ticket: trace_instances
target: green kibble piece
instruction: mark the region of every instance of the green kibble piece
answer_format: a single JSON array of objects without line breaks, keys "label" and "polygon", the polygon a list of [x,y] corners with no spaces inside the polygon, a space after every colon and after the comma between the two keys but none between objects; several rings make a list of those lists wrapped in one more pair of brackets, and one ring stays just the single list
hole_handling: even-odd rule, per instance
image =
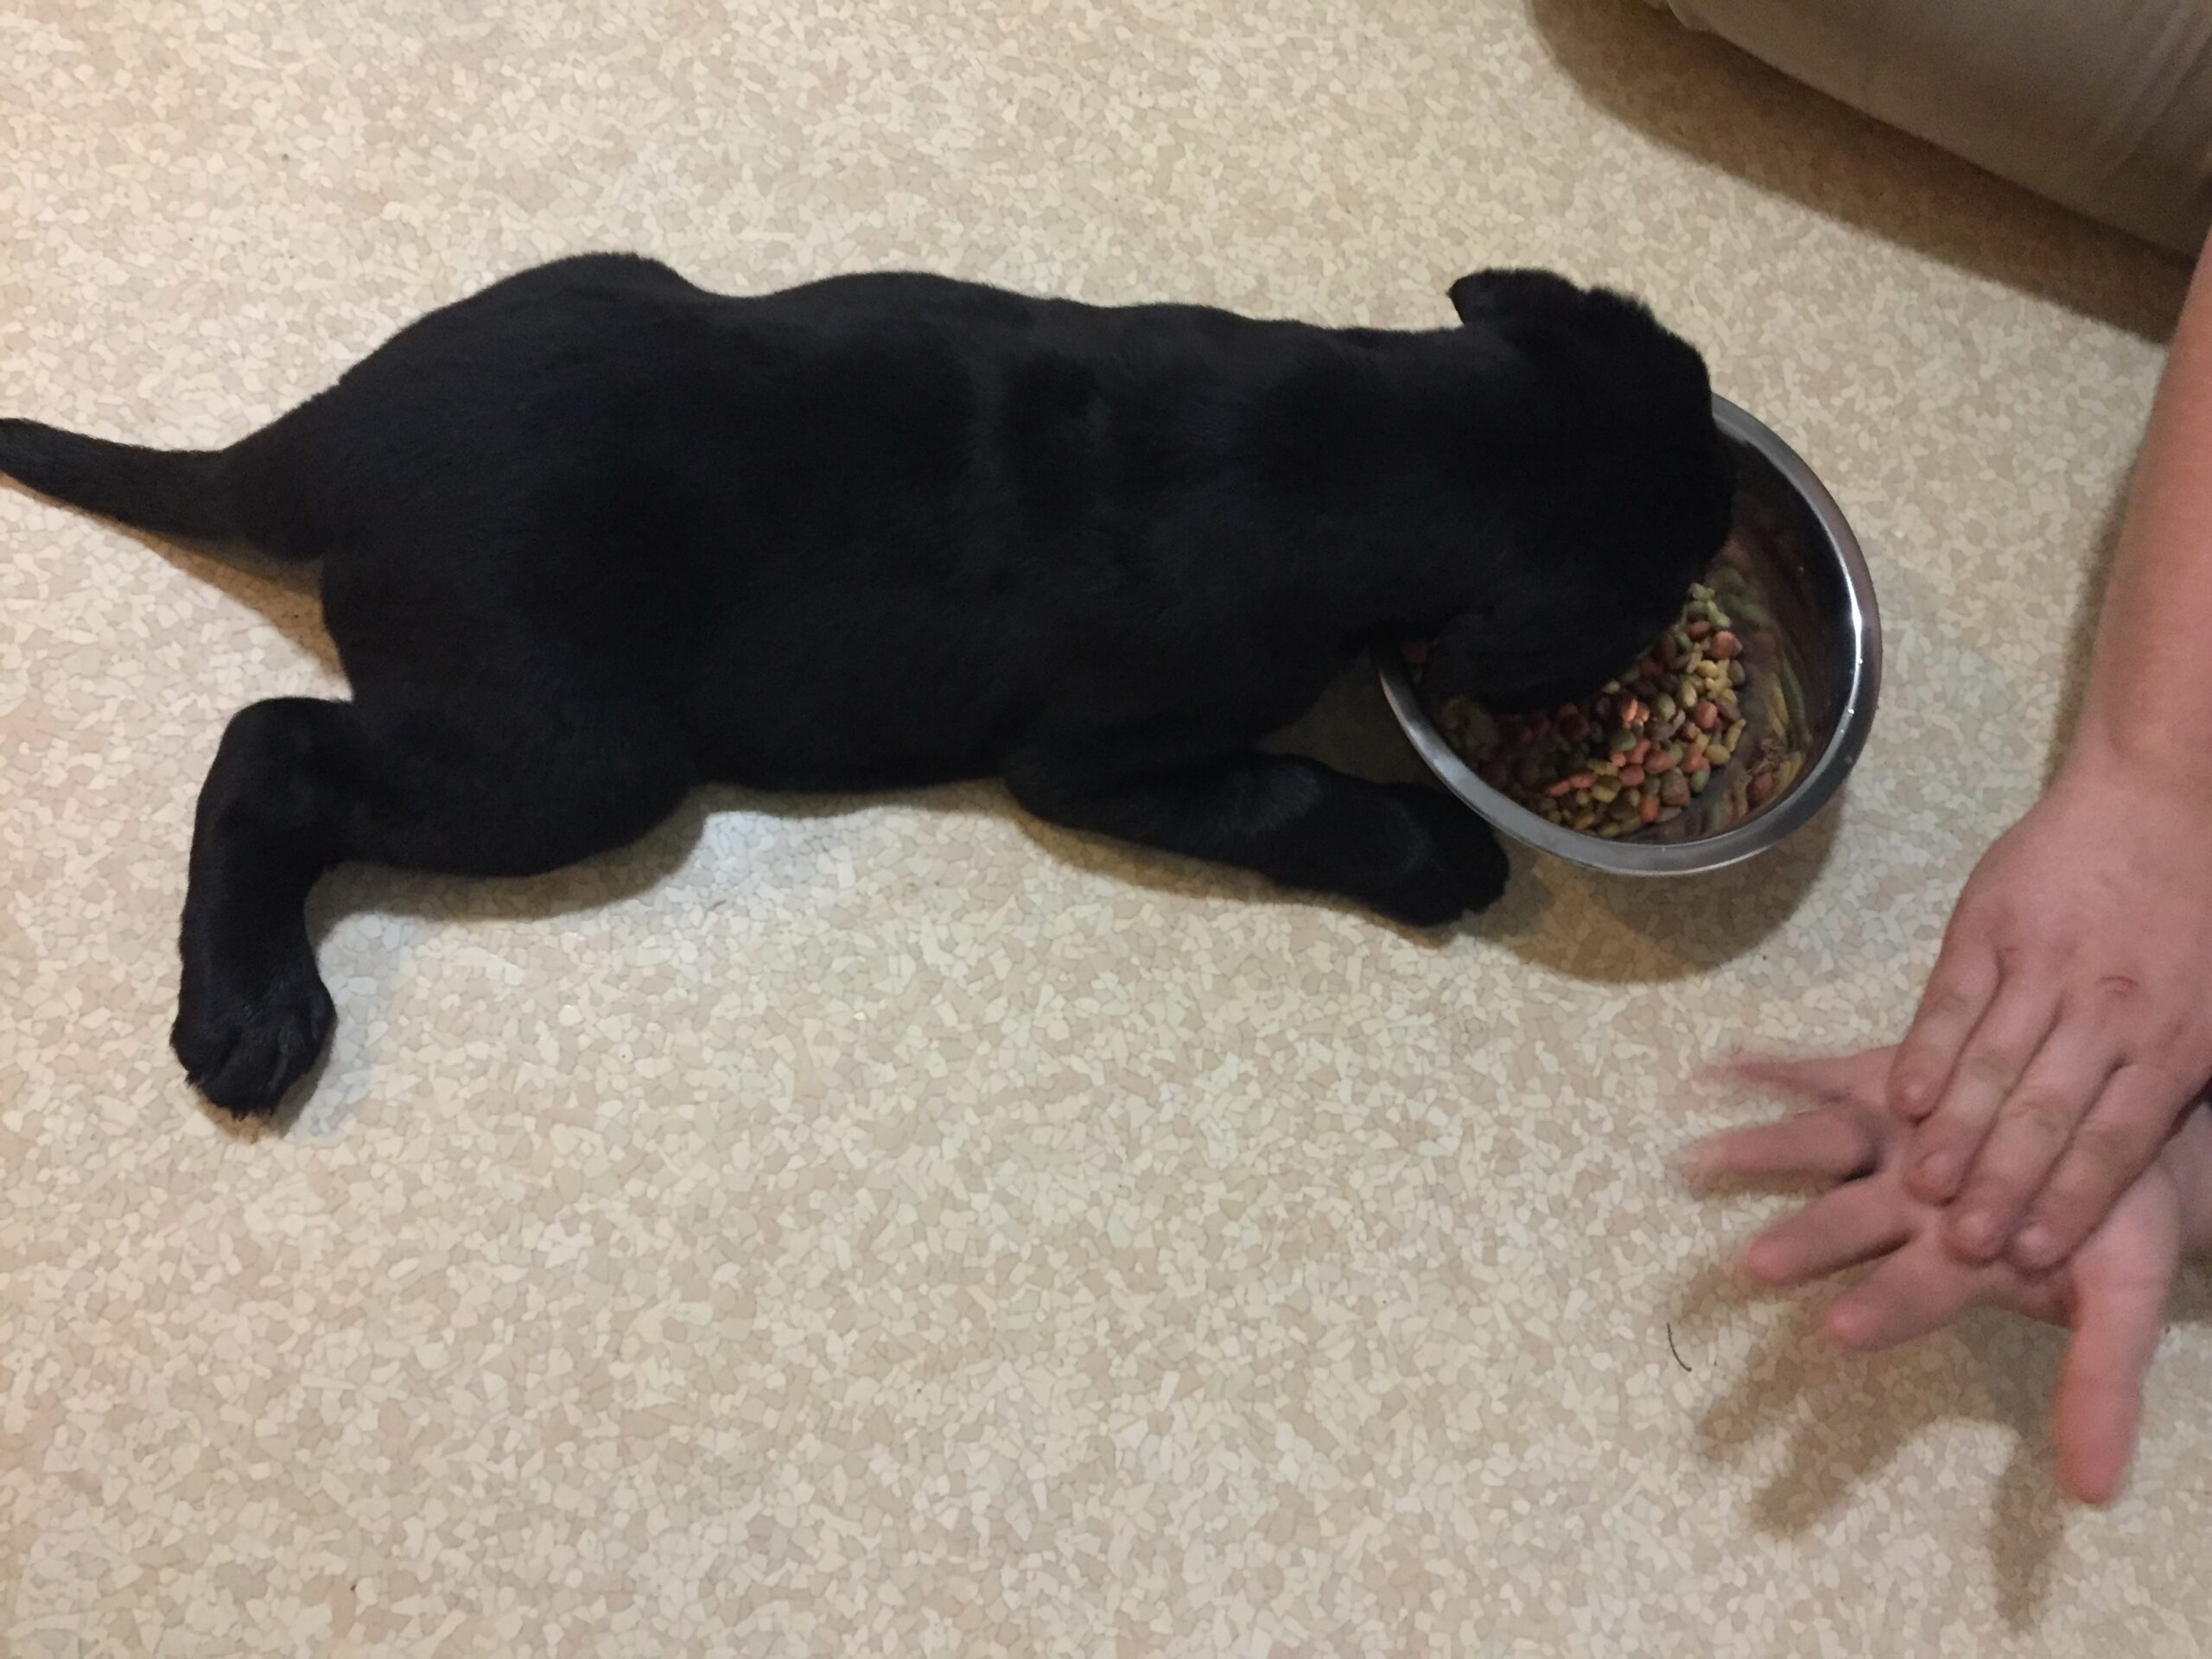
[{"label": "green kibble piece", "polygon": [[1598,814],[1593,810],[1585,810],[1576,814],[1571,823],[1571,827],[1579,832],[1586,832],[1593,828],[1597,822]]},{"label": "green kibble piece", "polygon": [[1618,820],[1603,823],[1598,826],[1596,833],[1603,838],[1616,839],[1624,832],[1625,825]]},{"label": "green kibble piece", "polygon": [[1672,718],[1680,711],[1675,697],[1662,692],[1655,698],[1652,705],[1655,715],[1661,722]]},{"label": "green kibble piece", "polygon": [[1700,768],[1689,773],[1689,787],[1692,796],[1701,795],[1708,785],[1712,774],[1708,769]]},{"label": "green kibble piece", "polygon": [[1725,743],[1709,744],[1706,751],[1707,755],[1714,768],[1726,766],[1732,757],[1732,748]]},{"label": "green kibble piece", "polygon": [[1637,740],[1636,734],[1626,728],[1620,728],[1614,732],[1609,741],[1608,746],[1610,753],[1616,755],[1624,753],[1632,748]]},{"label": "green kibble piece", "polygon": [[1617,800],[1621,793],[1621,786],[1617,783],[1601,782],[1595,785],[1586,792],[1591,798],[1601,804],[1609,805]]}]

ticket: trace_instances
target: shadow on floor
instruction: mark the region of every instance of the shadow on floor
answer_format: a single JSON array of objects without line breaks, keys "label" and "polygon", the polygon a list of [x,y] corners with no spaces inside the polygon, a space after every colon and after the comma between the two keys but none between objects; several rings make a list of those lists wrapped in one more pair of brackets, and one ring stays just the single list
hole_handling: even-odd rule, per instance
[{"label": "shadow on floor", "polygon": [[[1695,1445],[1706,1460],[1738,1466],[1761,1444],[1787,1438],[1787,1460],[1752,1499],[1753,1522],[1770,1535],[1797,1538],[1814,1533],[1844,1510],[1860,1489],[1876,1481],[1912,1441],[1945,1424],[1993,1423],[2012,1435],[2015,1449],[1993,1494],[1985,1539],[1998,1607],[2007,1626],[2017,1632],[2036,1627],[2047,1605],[2069,1517],[2080,1508],[2060,1488],[2050,1450],[2050,1419],[2067,1333],[2009,1315],[1978,1311],[1943,1331],[1883,1356],[1844,1354],[1804,1320],[1773,1331],[1695,1426]],[[1743,1300],[1725,1268],[1709,1266],[1687,1284],[1676,1300],[1674,1328],[1692,1342],[1700,1329],[1714,1330]],[[2212,1324],[2212,1277],[2184,1273],[2168,1313],[2168,1323]],[[1822,1306],[1835,1291],[1827,1286],[1808,1306]]]},{"label": "shadow on floor", "polygon": [[2182,260],[2077,215],[1796,82],[1714,36],[1686,29],[1664,13],[1628,0],[1528,0],[1529,16],[1554,60],[1592,106],[1672,149],[1872,235],[2149,339],[2166,340],[2178,314],[2189,270]]},{"label": "shadow on floor", "polygon": [[[1650,983],[1702,975],[1756,951],[1799,910],[1832,855],[1848,807],[1847,790],[1786,841],[1751,861],[1699,876],[1652,880],[1610,875],[1547,861],[1530,871],[1522,885],[1532,891],[1550,888],[1541,899],[1510,892],[1497,915],[1501,940],[1525,960],[1564,976],[1599,983]],[[1609,935],[1602,941],[1535,925],[1538,918],[1570,890],[1604,917]]]},{"label": "shadow on floor", "polygon": [[149,549],[197,581],[261,614],[289,641],[331,672],[341,672],[337,648],[322,625],[320,563],[286,563],[239,544],[208,544],[167,541],[118,525],[110,528]]},{"label": "shadow on floor", "polygon": [[[340,671],[337,650],[322,625],[320,564],[287,562],[270,557],[243,543],[192,541],[160,537],[111,520],[99,519],[102,528],[144,549],[194,579],[262,616],[289,642],[333,673]],[[87,516],[28,489],[10,478],[0,478],[0,490],[17,493],[48,510],[80,518]]]},{"label": "shadow on floor", "polygon": [[[1797,911],[1833,854],[1847,806],[1841,797],[1786,842],[1750,862],[1696,878],[1641,880],[1585,870],[1508,843],[1515,871],[1500,904],[1459,930],[1491,939],[1536,966],[1593,983],[1652,983],[1702,974],[1755,950]],[[1313,756],[1348,772],[1386,782],[1426,779],[1427,771],[1396,723],[1370,670],[1362,664],[1333,684],[1313,712],[1269,745]],[[1562,903],[1603,914],[1605,935],[1544,925]]]},{"label": "shadow on floor", "polygon": [[538,921],[596,910],[645,893],[683,866],[699,845],[709,819],[721,813],[741,810],[787,820],[837,817],[868,810],[895,806],[980,816],[1015,817],[1017,810],[997,785],[973,782],[931,789],[850,795],[766,794],[728,785],[712,785],[695,791],[662,823],[624,848],[543,874],[504,878],[448,875],[367,865],[343,865],[318,885],[308,901],[310,937],[319,947],[331,929],[347,914],[367,912],[435,921]]},{"label": "shadow on floor", "polygon": [[[307,906],[308,934],[319,958],[331,932],[349,916],[381,915],[441,923],[551,921],[625,902],[657,887],[690,860],[715,814],[741,810],[785,819],[823,818],[892,805],[979,816],[1017,817],[1014,804],[996,785],[979,783],[868,795],[767,795],[721,785],[696,790],[669,817],[629,846],[533,877],[495,878],[444,874],[365,864],[343,864],[315,886]],[[294,1132],[315,1109],[315,1096],[336,1045],[331,1043],[266,1122],[242,1121],[200,1102],[210,1121],[245,1141]],[[341,1000],[340,1021],[367,1020],[374,1011],[356,998]],[[328,1135],[341,1121],[323,1115],[310,1132]]]}]

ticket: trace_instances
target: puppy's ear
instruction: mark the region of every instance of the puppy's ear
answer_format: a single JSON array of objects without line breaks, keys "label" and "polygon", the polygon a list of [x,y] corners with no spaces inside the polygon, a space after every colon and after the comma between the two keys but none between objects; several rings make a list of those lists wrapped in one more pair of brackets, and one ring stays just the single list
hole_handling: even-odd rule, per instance
[{"label": "puppy's ear", "polygon": [[1581,290],[1569,281],[1552,272],[1531,269],[1498,269],[1476,272],[1462,276],[1447,289],[1447,296],[1463,323],[1472,323],[1480,315],[1509,305],[1525,310],[1572,302],[1581,297]]}]

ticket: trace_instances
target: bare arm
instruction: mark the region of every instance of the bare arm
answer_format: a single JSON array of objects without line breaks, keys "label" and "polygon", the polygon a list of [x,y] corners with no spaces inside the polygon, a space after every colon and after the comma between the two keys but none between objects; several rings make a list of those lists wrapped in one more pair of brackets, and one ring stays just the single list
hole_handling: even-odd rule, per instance
[{"label": "bare arm", "polygon": [[2047,1268],[2078,1246],[2152,1158],[2212,1070],[2212,250],[2198,264],[2138,462],[2097,641],[2081,731],[2052,789],[1980,861],[1953,914],[1941,957],[1890,1077],[1892,1108],[1919,1125],[1908,1155],[1911,1188],[1924,1201],[1951,1204],[1949,1244],[1967,1261],[1987,1261],[2009,1246],[2024,1267]]},{"label": "bare arm", "polygon": [[2090,685],[2077,746],[2084,759],[2164,773],[2201,787],[2212,786],[2212,243],[2195,273],[2137,466],[2121,540],[2099,629]]}]

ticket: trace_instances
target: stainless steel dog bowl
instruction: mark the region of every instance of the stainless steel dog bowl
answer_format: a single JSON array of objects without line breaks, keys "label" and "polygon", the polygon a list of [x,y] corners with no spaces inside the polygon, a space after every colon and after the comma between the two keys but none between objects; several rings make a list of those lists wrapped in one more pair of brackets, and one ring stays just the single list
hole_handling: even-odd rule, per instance
[{"label": "stainless steel dog bowl", "polygon": [[1859,755],[1874,714],[1881,669],[1880,628],[1872,581],[1856,537],[1833,498],[1800,457],[1770,429],[1731,402],[1713,397],[1716,423],[1738,452],[1738,484],[1731,547],[1771,612],[1789,709],[1807,760],[1795,780],[1742,822],[1713,833],[1668,836],[1675,824],[1614,841],[1553,824],[1482,780],[1454,752],[1432,718],[1396,651],[1378,653],[1377,665],[1386,698],[1416,751],[1448,790],[1502,833],[1581,866],[1616,874],[1653,876],[1696,874],[1734,864],[1773,847],[1804,824],[1834,795]]}]

